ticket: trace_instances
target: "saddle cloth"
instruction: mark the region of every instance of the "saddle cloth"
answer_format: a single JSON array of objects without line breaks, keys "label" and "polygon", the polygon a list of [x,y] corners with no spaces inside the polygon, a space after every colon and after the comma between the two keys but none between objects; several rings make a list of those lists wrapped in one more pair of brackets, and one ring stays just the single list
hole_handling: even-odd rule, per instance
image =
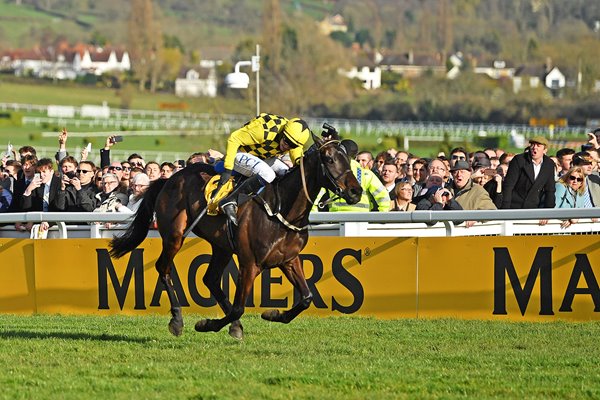
[{"label": "saddle cloth", "polygon": [[213,216],[218,215],[221,211],[218,204],[224,198],[232,192],[234,185],[232,177],[221,187],[217,193],[213,197],[213,192],[217,189],[220,178],[220,175],[214,175],[209,181],[206,185],[205,190],[205,198],[207,202],[207,214]]}]

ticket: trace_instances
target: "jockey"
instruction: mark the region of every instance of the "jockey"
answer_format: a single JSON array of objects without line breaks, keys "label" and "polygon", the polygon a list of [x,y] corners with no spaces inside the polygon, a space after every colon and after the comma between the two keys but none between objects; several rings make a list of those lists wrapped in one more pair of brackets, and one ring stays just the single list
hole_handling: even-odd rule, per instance
[{"label": "jockey", "polygon": [[305,121],[298,118],[288,119],[272,114],[262,113],[231,134],[227,143],[226,155],[224,159],[224,170],[221,175],[218,188],[225,184],[230,178],[233,170],[249,178],[236,187],[231,194],[218,203],[231,222],[237,225],[237,195],[256,193],[264,184],[272,182],[277,175],[283,175],[289,168],[277,156],[288,153],[290,157],[292,164],[296,164],[303,155],[303,147],[310,135],[309,127]]}]

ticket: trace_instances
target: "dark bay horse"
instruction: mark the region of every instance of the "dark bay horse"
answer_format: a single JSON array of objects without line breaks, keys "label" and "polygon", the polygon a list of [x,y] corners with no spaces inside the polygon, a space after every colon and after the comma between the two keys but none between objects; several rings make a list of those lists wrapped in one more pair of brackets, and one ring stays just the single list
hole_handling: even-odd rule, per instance
[{"label": "dark bay horse", "polygon": [[[243,338],[243,329],[239,319],[243,315],[246,302],[256,277],[265,269],[278,267],[301,294],[301,300],[287,311],[267,310],[262,314],[262,318],[271,321],[288,323],[309,306],[312,299],[298,255],[305,246],[308,239],[308,219],[312,204],[320,189],[324,187],[339,195],[350,204],[358,202],[362,192],[361,186],[351,171],[348,157],[339,145],[337,140],[326,141],[313,134],[314,144],[301,161],[300,165],[293,168],[284,176],[269,184],[256,196],[239,206],[238,215],[239,225],[232,241],[228,236],[228,229],[225,216],[204,216],[192,231],[209,242],[212,247],[212,256],[203,281],[226,315],[220,319],[206,319],[198,321],[195,328],[198,332],[218,331],[230,323],[229,334],[238,339]],[[158,230],[162,238],[162,251],[156,263],[156,268],[167,293],[171,306],[170,332],[178,337],[183,331],[183,322],[180,303],[173,286],[170,275],[174,257],[183,244],[185,231],[206,206],[203,190],[207,177],[202,173],[213,167],[203,164],[193,164],[177,173],[167,180],[156,180],[147,191],[131,224],[122,236],[113,238],[110,244],[112,256],[118,258],[135,249],[146,237],[155,212]],[[238,257],[239,270],[233,304],[227,298],[220,286],[221,277],[234,252]]]}]

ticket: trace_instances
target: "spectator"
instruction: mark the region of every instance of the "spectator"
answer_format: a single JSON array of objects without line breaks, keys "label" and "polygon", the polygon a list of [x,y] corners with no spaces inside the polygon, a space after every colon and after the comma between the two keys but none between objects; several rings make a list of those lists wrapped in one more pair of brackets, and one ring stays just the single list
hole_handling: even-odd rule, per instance
[{"label": "spectator", "polygon": [[390,197],[390,200],[393,200],[393,196],[396,196],[393,192],[399,175],[397,165],[394,160],[387,160],[384,164],[381,170],[381,180]]},{"label": "spectator", "polygon": [[468,162],[463,160],[458,160],[452,168],[451,170],[453,178],[454,199],[461,205],[462,209],[469,210],[494,210],[497,208],[490,198],[486,190],[480,185],[474,184],[471,178],[471,168]]},{"label": "spectator", "polygon": [[413,188],[413,196],[419,196],[422,190],[425,186],[428,176],[428,163],[426,159],[419,159],[414,161],[412,165],[413,177],[414,181]]},{"label": "spectator", "polygon": [[15,160],[7,160],[4,169],[4,174],[6,174],[6,179],[8,179],[10,184],[7,188],[12,194],[14,191],[14,185],[19,175],[22,175],[21,171],[22,169],[21,163]]},{"label": "spectator", "polygon": [[96,187],[97,192],[99,192],[103,190],[102,179],[103,173],[102,169],[97,169],[94,175],[94,184]]},{"label": "spectator", "polygon": [[426,192],[414,200],[417,201],[416,210],[429,210],[433,211],[440,210],[463,210],[459,203],[455,201],[450,190],[443,187],[443,176],[435,174],[429,176],[426,185]]},{"label": "spectator", "polygon": [[60,159],[59,166],[59,171],[61,176],[67,175],[70,179],[71,178],[75,177],[78,164],[77,160],[71,156],[66,156]]},{"label": "spectator", "polygon": [[141,202],[143,195],[148,188],[150,183],[148,176],[144,173],[139,173],[134,176],[131,180],[131,185],[132,193],[129,197],[129,201],[126,207],[133,212],[136,212]]},{"label": "spectator", "polygon": [[503,153],[499,158],[500,165],[504,165],[508,166],[511,160],[514,158],[515,154],[513,153]]},{"label": "spectator", "polygon": [[394,190],[395,194],[395,198],[389,211],[413,211],[416,209],[416,205],[412,203],[413,190],[412,185],[408,182],[404,181],[396,184],[396,186]]},{"label": "spectator", "polygon": [[398,151],[395,156],[394,160],[396,164],[398,171],[398,178],[396,179],[402,179],[406,178],[405,167],[409,157],[409,153],[405,151]]},{"label": "spectator", "polygon": [[10,178],[6,177],[0,179],[0,213],[8,212],[10,205],[12,201],[12,194],[9,188],[10,184]]},{"label": "spectator", "polygon": [[374,163],[373,160],[373,154],[368,151],[360,151],[357,155],[356,160],[361,166],[361,168],[366,169],[372,169]]},{"label": "spectator", "polygon": [[208,153],[200,152],[196,152],[189,156],[189,157],[186,162],[186,165],[188,165],[196,163],[203,163],[207,164],[210,163],[210,157]]},{"label": "spectator", "polygon": [[[556,183],[556,208],[582,208],[586,207],[585,200],[586,197],[585,174],[582,167],[575,166],[562,175]],[[563,221],[561,224],[561,228],[566,228],[579,221],[576,219],[572,218]]]},{"label": "spectator", "polygon": [[128,161],[124,161],[120,163],[123,169],[123,172],[121,180],[121,185],[126,188],[129,189],[130,176],[131,170],[132,169],[131,165]]},{"label": "spectator", "polygon": [[583,185],[585,187],[584,194],[584,208],[593,207],[600,207],[600,177],[592,173],[593,165],[591,156],[586,152],[580,152],[573,155],[572,162],[573,167],[581,167],[582,170],[585,177],[585,181]]},{"label": "spectator", "polygon": [[135,167],[145,168],[145,163],[143,157],[136,153],[134,153],[129,156],[127,160],[132,168]]},{"label": "spectator", "polygon": [[18,212],[23,211],[23,194],[25,190],[33,180],[38,160],[37,160],[36,156],[28,154],[22,158],[22,172],[14,183],[13,186],[12,197],[12,201],[10,206],[8,212]]},{"label": "spectator", "polygon": [[[541,136],[536,136],[529,140],[530,145],[524,153],[516,155],[510,163],[504,182],[502,208],[509,209],[550,208],[554,208],[555,204],[555,193],[554,164],[550,158],[546,155],[548,144],[547,139]],[[546,221],[540,221],[543,225]]]},{"label": "spectator", "polygon": [[[48,158],[43,158],[36,163],[36,174],[28,185],[23,193],[22,202],[22,211],[26,212],[37,211],[49,212],[50,211],[64,211],[57,206],[57,195],[61,184],[61,180],[55,173],[52,160]],[[40,230],[46,232],[50,225],[45,221],[40,224]]]},{"label": "spectator", "polygon": [[175,170],[175,166],[173,163],[169,162],[163,162],[160,166],[160,178],[165,179],[167,179],[171,177]]},{"label": "spectator", "polygon": [[37,154],[35,148],[31,146],[24,146],[20,148],[19,148],[18,152],[21,159],[21,163],[23,163],[23,158],[26,156],[33,156],[37,157]]},{"label": "spectator", "polygon": [[64,176],[61,182],[61,189],[58,194],[57,204],[59,208],[72,212],[90,212],[94,210],[96,206],[96,201],[95,196],[98,192],[97,187],[93,181],[94,177],[95,165],[90,161],[81,161],[76,172],[76,177],[72,178]]},{"label": "spectator", "polygon": [[374,161],[372,169],[376,174],[379,177],[381,177],[381,170],[384,164],[387,160],[389,158],[389,154],[388,153],[384,151],[377,154]]},{"label": "spectator", "polygon": [[480,161],[472,165],[472,173],[471,178],[475,184],[483,186],[496,208],[500,208],[502,204],[503,196],[502,192],[503,186],[504,168],[509,168],[506,166],[499,165],[496,169],[492,168],[491,161],[486,158],[482,158]]},{"label": "spectator", "polygon": [[428,168],[428,175],[432,175],[434,174],[442,176],[444,180],[444,185],[448,184],[449,176],[449,172],[447,167],[445,163],[439,158],[435,158],[429,163]]},{"label": "spectator", "polygon": [[458,160],[466,161],[468,155],[466,150],[462,147],[457,147],[453,149],[452,149],[450,153],[450,166],[452,167]]},{"label": "spectator", "polygon": [[160,165],[153,161],[151,161],[146,164],[145,171],[151,182],[160,178]]},{"label": "spectator", "polygon": [[131,188],[132,183],[132,179],[138,174],[142,173],[146,174],[145,173],[144,169],[141,168],[136,166],[135,168],[134,166],[130,172],[130,176],[129,187]]},{"label": "spectator", "polygon": [[119,210],[123,206],[127,206],[128,202],[128,196],[119,190],[120,179],[117,175],[109,172],[102,176],[102,181],[103,191],[95,195],[97,207],[94,210],[94,212],[126,212],[129,210]]},{"label": "spectator", "polygon": [[[350,159],[351,169],[361,186],[363,191],[360,201],[356,204],[352,205],[347,204],[343,199],[333,200],[329,206],[329,211],[334,212],[338,211],[353,212],[377,211],[384,212],[389,211],[390,205],[390,200],[388,192],[374,172],[367,168],[362,168],[360,164],[354,159],[357,155],[358,151],[358,146],[354,141],[346,139],[341,142],[342,147],[344,148]],[[332,193],[322,189],[317,198],[316,205],[323,196],[331,199]],[[315,206],[312,211],[316,210]]]},{"label": "spectator", "polygon": [[573,157],[575,150],[568,148],[563,148],[558,150],[556,154],[560,167],[560,169],[558,173],[558,177],[562,176],[565,173],[570,170]]}]

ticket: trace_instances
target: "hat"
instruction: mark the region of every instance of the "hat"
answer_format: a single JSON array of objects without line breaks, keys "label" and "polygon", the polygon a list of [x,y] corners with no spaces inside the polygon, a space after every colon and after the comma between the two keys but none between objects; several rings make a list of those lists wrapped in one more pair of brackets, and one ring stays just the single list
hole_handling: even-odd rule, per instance
[{"label": "hat", "polygon": [[537,135],[539,136],[535,136],[529,139],[529,143],[538,143],[543,145],[547,147],[549,146],[549,142],[548,141],[545,137],[541,136]]},{"label": "hat", "polygon": [[471,168],[469,162],[468,162],[464,160],[458,160],[450,170],[450,171],[465,170],[469,170],[470,172]]},{"label": "hat", "polygon": [[573,166],[586,165],[591,165],[593,160],[590,154],[586,152],[580,152],[575,154],[574,155],[572,161]]}]

